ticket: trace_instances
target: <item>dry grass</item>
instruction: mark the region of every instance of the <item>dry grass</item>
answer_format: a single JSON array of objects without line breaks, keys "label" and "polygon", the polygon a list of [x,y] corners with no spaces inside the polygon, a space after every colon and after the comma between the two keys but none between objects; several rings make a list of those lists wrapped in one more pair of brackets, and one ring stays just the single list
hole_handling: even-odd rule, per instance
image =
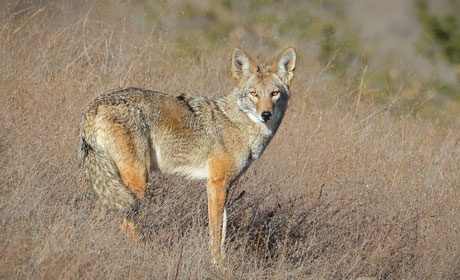
[{"label": "dry grass", "polygon": [[[344,85],[325,74],[308,52],[298,46],[299,63],[294,83],[291,106],[278,133],[261,160],[255,163],[231,191],[226,271],[218,272],[211,267],[207,246],[206,198],[203,183],[182,181],[176,178],[154,177],[151,188],[152,198],[141,205],[139,220],[147,241],[134,245],[120,232],[121,213],[110,212],[101,216],[95,194],[83,179],[76,160],[78,144],[77,133],[80,109],[94,97],[106,90],[120,86],[139,86],[173,93],[190,92],[209,96],[226,94],[233,87],[228,64],[230,46],[219,50],[207,50],[189,59],[175,57],[161,30],[148,34],[93,5],[93,12],[70,15],[59,5],[45,5],[43,9],[32,9],[16,15],[6,9],[1,16],[0,43],[0,218],[0,279],[75,279],[221,279],[353,279],[363,275],[384,279],[458,279],[460,275],[460,143],[459,123],[444,125],[395,112],[391,106],[382,107],[360,100],[351,94],[357,87]],[[247,48],[254,53],[258,46]]]}]

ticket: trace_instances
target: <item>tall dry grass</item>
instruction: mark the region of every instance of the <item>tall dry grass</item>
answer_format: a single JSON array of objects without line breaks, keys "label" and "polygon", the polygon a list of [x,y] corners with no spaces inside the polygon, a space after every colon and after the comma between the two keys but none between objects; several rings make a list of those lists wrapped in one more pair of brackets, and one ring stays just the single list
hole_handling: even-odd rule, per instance
[{"label": "tall dry grass", "polygon": [[[121,213],[99,211],[97,199],[78,168],[76,157],[78,146],[77,132],[80,110],[90,100],[106,90],[121,86],[139,86],[173,93],[189,92],[209,96],[228,94],[233,86],[228,63],[231,47],[205,50],[191,58],[176,57],[163,30],[146,32],[137,28],[128,17],[126,7],[115,3],[106,10],[103,2],[91,6],[74,8],[70,14],[66,4],[48,4],[25,10],[6,8],[1,15],[0,44],[0,223],[0,279],[255,279],[354,279],[363,275],[380,279],[458,279],[460,275],[460,140],[459,124],[422,120],[398,112],[391,106],[378,106],[359,98],[359,82],[345,84],[327,74],[302,45],[297,47],[299,59],[290,108],[278,133],[263,156],[230,191],[229,226],[225,271],[215,271],[211,265],[207,248],[207,219],[205,190],[202,182],[188,182],[181,179],[158,176],[152,179],[150,198],[141,205],[138,220],[146,241],[133,245],[120,231]],[[249,46],[248,50],[257,55],[257,46]],[[261,57],[270,58],[275,53],[262,53]]]}]

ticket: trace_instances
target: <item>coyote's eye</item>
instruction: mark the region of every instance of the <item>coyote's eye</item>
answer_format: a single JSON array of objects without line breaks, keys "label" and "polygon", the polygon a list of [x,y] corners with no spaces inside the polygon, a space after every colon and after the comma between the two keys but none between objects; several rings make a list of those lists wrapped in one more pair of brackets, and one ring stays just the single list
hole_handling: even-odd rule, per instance
[{"label": "coyote's eye", "polygon": [[279,95],[280,92],[278,91],[274,91],[270,94],[274,97],[276,96]]},{"label": "coyote's eye", "polygon": [[257,97],[258,96],[256,91],[254,90],[252,90],[248,93],[251,95],[255,97]]}]

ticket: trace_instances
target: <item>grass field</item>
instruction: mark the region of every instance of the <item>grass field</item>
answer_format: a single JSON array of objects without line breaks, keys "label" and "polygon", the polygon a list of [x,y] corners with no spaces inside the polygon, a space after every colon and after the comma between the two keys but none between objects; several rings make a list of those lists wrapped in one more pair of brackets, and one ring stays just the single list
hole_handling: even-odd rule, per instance
[{"label": "grass field", "polygon": [[[150,190],[152,197],[141,206],[140,222],[146,241],[134,244],[119,230],[123,213],[103,211],[77,163],[78,129],[81,107],[104,91],[121,86],[136,86],[177,94],[184,92],[207,96],[219,96],[229,93],[234,85],[230,71],[230,53],[235,41],[194,51],[192,55],[177,54],[177,42],[169,39],[169,33],[163,30],[146,31],[130,18],[131,8],[117,2],[105,9],[102,1],[89,9],[84,5],[68,10],[65,4],[42,4],[25,10],[4,8],[1,15],[0,47],[0,279],[355,279],[359,277],[374,277],[378,279],[460,279],[460,122],[451,117],[444,121],[442,114],[425,120],[398,108],[398,96],[389,104],[375,103],[367,97],[370,91],[358,80],[349,82],[331,75],[304,44],[297,45],[298,61],[290,107],[280,129],[261,159],[255,163],[230,191],[229,225],[225,271],[217,271],[211,265],[208,249],[206,196],[204,183],[160,176],[153,178]],[[263,61],[269,62],[279,52],[253,44],[243,47]]]}]

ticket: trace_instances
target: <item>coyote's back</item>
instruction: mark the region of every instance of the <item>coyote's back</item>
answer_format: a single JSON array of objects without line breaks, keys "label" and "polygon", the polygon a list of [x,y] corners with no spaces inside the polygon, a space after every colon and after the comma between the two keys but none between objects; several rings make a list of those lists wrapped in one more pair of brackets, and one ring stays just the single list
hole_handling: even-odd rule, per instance
[{"label": "coyote's back", "polygon": [[[191,179],[207,179],[208,207],[211,251],[215,262],[221,262],[221,252],[226,230],[226,213],[225,206],[227,190],[231,185],[263,152],[277,130],[286,111],[290,95],[290,83],[293,77],[296,56],[294,48],[288,47],[280,54],[271,67],[256,65],[251,57],[244,51],[239,48],[234,49],[232,55],[232,74],[238,85],[229,95],[214,99],[184,95],[176,97],[159,92],[135,88],[118,89],[104,94],[93,101],[84,108],[80,125],[80,159],[88,178],[103,202],[109,206],[125,210],[138,199],[142,199],[150,176],[153,171],[184,176]],[[124,220],[123,229],[133,237],[137,237],[132,221]]]}]

